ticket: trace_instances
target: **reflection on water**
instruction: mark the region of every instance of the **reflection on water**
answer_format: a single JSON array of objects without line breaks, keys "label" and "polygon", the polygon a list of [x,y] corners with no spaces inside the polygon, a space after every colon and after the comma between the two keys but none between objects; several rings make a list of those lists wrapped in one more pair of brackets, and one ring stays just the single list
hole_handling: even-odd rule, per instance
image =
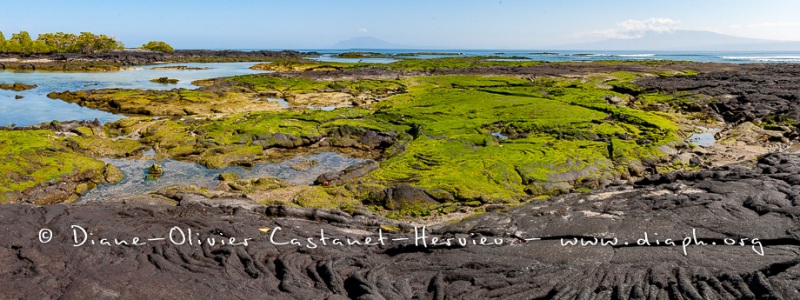
[{"label": "reflection on water", "polygon": [[703,132],[699,133],[695,133],[690,136],[686,141],[702,147],[708,147],[712,146],[716,143],[715,134],[720,130],[716,129],[711,129],[703,127],[699,127]]},{"label": "reflection on water", "polygon": [[[146,193],[173,186],[183,186],[194,185],[200,187],[212,188],[218,184],[218,176],[223,173],[237,173],[241,179],[250,179],[270,176],[282,179],[293,184],[310,184],[320,175],[324,173],[342,170],[351,165],[365,161],[362,159],[345,157],[333,152],[327,152],[319,154],[295,158],[284,162],[259,164],[250,169],[239,167],[230,167],[222,169],[208,169],[196,163],[176,161],[169,159],[161,161],[156,161],[152,159],[101,159],[117,167],[124,173],[125,177],[120,183],[100,186],[88,192],[81,197],[80,201],[94,200],[116,196]],[[165,173],[157,180],[146,180],[147,168],[155,163],[161,164]],[[317,162],[304,171],[297,170],[290,166],[300,163],[303,159]],[[151,152],[146,154],[155,154]]]},{"label": "reflection on water", "polygon": [[[0,83],[12,83],[17,82],[39,85],[35,89],[19,92],[0,90],[0,126],[5,126],[13,123],[19,126],[33,125],[54,120],[62,121],[75,120],[92,120],[96,118],[102,122],[110,122],[122,118],[122,116],[87,108],[46,97],[47,93],[54,92],[114,88],[163,90],[178,88],[194,89],[198,87],[191,84],[194,80],[259,73],[265,72],[248,69],[255,63],[184,63],[143,66],[112,72],[86,72],[82,73],[68,72],[22,72],[0,71]],[[152,78],[168,77],[180,80],[177,84],[166,85],[150,82]],[[208,68],[204,70],[153,70],[154,67],[164,67],[181,65],[193,68]],[[23,99],[15,99],[15,95],[23,96]]]},{"label": "reflection on water", "polygon": [[[308,109],[315,110],[328,111],[332,111],[340,107],[334,106],[322,106],[320,107],[309,105],[305,107]],[[351,106],[342,106],[342,108],[347,107],[353,107]]]},{"label": "reflection on water", "polygon": [[508,139],[508,137],[504,135],[500,132],[499,131],[497,132],[492,132],[491,135],[499,138],[502,140],[504,140]]},{"label": "reflection on water", "polygon": [[269,102],[276,102],[280,104],[282,108],[289,108],[289,104],[286,100],[278,98],[267,98],[265,99]]}]

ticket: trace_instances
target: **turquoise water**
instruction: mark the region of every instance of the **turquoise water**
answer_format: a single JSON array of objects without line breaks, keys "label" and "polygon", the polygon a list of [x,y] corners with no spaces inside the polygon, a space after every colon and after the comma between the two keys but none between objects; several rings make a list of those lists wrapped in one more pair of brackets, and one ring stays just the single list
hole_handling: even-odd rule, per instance
[{"label": "turquoise water", "polygon": [[[255,63],[187,63],[185,64],[171,64],[140,66],[121,71],[80,73],[74,72],[22,72],[0,71],[0,83],[12,83],[17,82],[39,85],[35,89],[19,92],[0,90],[0,126],[5,126],[13,123],[19,126],[33,125],[54,120],[62,121],[73,120],[92,120],[96,118],[102,122],[111,122],[119,119],[123,116],[81,107],[77,105],[47,98],[46,95],[51,92],[71,91],[93,89],[118,88],[164,90],[179,88],[193,89],[198,87],[191,84],[194,80],[259,73],[265,72],[248,69]],[[209,69],[206,70],[152,70],[153,67],[178,66],[177,65]],[[167,77],[180,80],[177,84],[160,84],[149,81],[160,77]],[[15,95],[23,96],[23,99],[15,99]]]}]

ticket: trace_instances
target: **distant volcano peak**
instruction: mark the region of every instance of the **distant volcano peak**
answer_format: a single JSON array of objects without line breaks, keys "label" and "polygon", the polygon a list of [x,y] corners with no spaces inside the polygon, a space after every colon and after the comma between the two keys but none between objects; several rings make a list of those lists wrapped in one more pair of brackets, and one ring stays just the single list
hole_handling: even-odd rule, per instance
[{"label": "distant volcano peak", "polygon": [[562,49],[591,50],[633,50],[656,51],[660,50],[671,51],[689,50],[700,51],[775,51],[800,50],[800,42],[791,42],[757,39],[732,36],[708,31],[688,30],[676,30],[667,32],[648,32],[638,37],[630,38],[618,38],[586,43],[561,46]]}]

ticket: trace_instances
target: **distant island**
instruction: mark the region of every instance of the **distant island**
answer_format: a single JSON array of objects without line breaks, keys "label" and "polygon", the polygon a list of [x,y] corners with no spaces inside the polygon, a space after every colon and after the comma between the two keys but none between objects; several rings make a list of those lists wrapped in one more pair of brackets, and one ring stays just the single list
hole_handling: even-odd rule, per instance
[{"label": "distant island", "polygon": [[745,38],[715,33],[708,31],[677,30],[670,32],[650,32],[640,37],[627,39],[617,38],[585,43],[564,45],[549,47],[549,49],[570,50],[620,50],[635,51],[639,50],[648,51],[789,51],[800,50],[800,41],[780,41],[760,39]]},{"label": "distant island", "polygon": [[[676,30],[668,32],[649,32],[641,36],[630,38],[617,38],[583,43],[555,45],[540,48],[544,50],[588,50],[631,51],[796,51],[800,50],[800,41],[784,41],[747,38],[721,34],[709,31],[687,30]],[[398,44],[378,38],[363,36],[340,41],[333,45],[331,49],[357,49],[361,50],[396,49],[421,49],[425,48]]]}]

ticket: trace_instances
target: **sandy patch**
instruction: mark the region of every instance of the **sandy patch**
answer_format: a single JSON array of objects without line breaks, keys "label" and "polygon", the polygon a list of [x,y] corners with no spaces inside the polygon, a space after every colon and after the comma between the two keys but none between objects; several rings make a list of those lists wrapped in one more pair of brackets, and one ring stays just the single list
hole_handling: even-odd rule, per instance
[{"label": "sandy patch", "polygon": [[48,63],[53,62],[53,60],[47,59],[33,59],[29,60],[24,60],[19,62],[26,63]]}]

